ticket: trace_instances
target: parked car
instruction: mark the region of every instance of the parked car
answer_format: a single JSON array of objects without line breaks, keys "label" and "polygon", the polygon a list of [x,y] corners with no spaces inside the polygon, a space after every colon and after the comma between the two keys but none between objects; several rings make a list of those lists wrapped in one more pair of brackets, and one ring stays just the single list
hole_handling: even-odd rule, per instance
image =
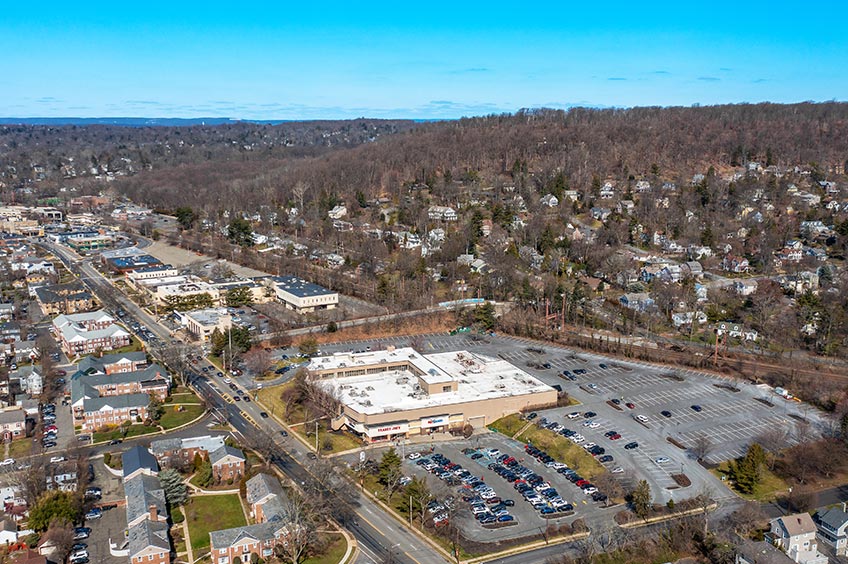
[{"label": "parked car", "polygon": [[74,533],[73,540],[78,540],[87,539],[91,533],[91,529],[87,527],[79,527],[74,529]]}]

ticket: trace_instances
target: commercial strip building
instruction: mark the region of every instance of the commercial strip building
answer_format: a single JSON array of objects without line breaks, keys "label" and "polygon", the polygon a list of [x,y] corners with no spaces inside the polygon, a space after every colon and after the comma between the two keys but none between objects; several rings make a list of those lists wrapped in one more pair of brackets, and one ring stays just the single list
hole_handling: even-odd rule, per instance
[{"label": "commercial strip building", "polygon": [[309,313],[317,310],[332,309],[337,307],[339,300],[339,294],[315,284],[294,276],[275,276],[264,279],[273,290],[277,300],[288,308],[299,313]]},{"label": "commercial strip building", "polygon": [[308,368],[316,383],[342,403],[342,413],[332,422],[335,429],[346,427],[370,442],[459,429],[468,424],[475,428],[481,428],[504,416],[525,410],[556,405],[557,391],[520,369],[503,360],[464,351],[423,355],[411,348],[390,349],[383,351],[356,353],[341,353],[313,359]]},{"label": "commercial strip building", "polygon": [[223,333],[229,330],[232,326],[232,317],[226,308],[206,308],[184,312],[174,312],[180,321],[185,327],[187,332],[201,342],[207,342],[216,329]]}]

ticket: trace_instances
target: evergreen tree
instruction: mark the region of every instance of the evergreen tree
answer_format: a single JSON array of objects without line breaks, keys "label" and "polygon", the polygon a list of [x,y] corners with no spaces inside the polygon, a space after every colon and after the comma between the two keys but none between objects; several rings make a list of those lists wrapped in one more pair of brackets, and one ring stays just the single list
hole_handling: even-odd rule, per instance
[{"label": "evergreen tree", "polygon": [[182,505],[187,501],[188,497],[187,489],[182,477],[176,469],[168,468],[159,472],[159,478],[165,493],[166,500],[171,507]]},{"label": "evergreen tree", "polygon": [[744,457],[732,462],[730,466],[730,474],[735,483],[736,489],[743,493],[751,494],[755,492],[757,486],[761,480],[762,468],[766,461],[766,457],[765,452],[759,444],[755,443],[750,445]]},{"label": "evergreen tree", "polygon": [[252,229],[250,223],[246,220],[240,217],[235,217],[229,224],[227,230],[227,236],[230,242],[246,247],[253,246],[254,242],[252,236]]},{"label": "evergreen tree", "polygon": [[402,461],[394,448],[391,448],[383,454],[379,465],[378,478],[380,483],[387,486],[391,481],[393,476],[400,472],[401,465]]},{"label": "evergreen tree", "polygon": [[207,487],[212,484],[212,480],[213,476],[211,463],[207,457],[205,457],[197,473],[197,484],[202,487]]},{"label": "evergreen tree", "polygon": [[641,518],[644,519],[648,516],[652,507],[650,486],[645,480],[641,480],[631,495],[634,512]]}]

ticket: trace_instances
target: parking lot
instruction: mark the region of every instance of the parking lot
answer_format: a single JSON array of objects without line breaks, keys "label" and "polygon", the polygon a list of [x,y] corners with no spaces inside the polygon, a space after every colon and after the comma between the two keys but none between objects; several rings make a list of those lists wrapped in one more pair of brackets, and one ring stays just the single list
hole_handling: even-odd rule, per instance
[{"label": "parking lot", "polygon": [[120,478],[112,475],[105,468],[101,459],[91,461],[96,476],[89,486],[99,487],[102,491],[102,498],[98,503],[104,506],[102,517],[95,520],[86,520],[85,526],[91,528],[91,534],[89,538],[80,542],[87,543],[90,562],[96,563],[115,564],[126,562],[126,557],[113,557],[110,552],[110,541],[119,547],[123,545],[125,539],[126,521],[126,512],[122,505],[116,507],[115,502],[123,502],[124,496],[123,488]]},{"label": "parking lot", "polygon": [[[323,345],[322,353],[370,347],[377,349],[391,345],[407,347],[412,339],[427,353],[464,349],[507,360],[550,385],[558,385],[582,405],[539,411],[539,415],[582,434],[586,440],[602,446],[615,460],[605,465],[610,469],[621,467],[623,471],[618,476],[630,482],[644,478],[651,487],[655,502],[664,503],[671,499],[692,497],[707,489],[717,500],[733,496],[722,483],[697,462],[692,450],[698,437],[705,436],[711,443],[704,460],[715,463],[741,456],[752,442],[766,430],[784,432],[787,445],[794,444],[799,419],[808,419],[811,432],[820,432],[824,425],[816,410],[795,402],[788,402],[764,387],[737,382],[729,378],[695,371],[620,360],[510,337],[438,334],[406,338],[387,338]],[[567,414],[576,411],[596,411],[596,428],[588,429],[569,421]],[[684,474],[692,483],[681,488],[673,478],[675,474]],[[501,479],[484,468],[483,475],[487,483],[498,483]],[[611,440],[604,434],[611,431],[621,434],[621,439]],[[519,515],[519,525],[507,529],[523,528],[525,520]],[[625,444],[637,442],[638,448],[624,449]],[[756,399],[769,398],[773,407]],[[611,400],[619,402],[618,406],[610,405]],[[457,460],[455,452],[447,457]],[[683,445],[683,450],[670,441]]]},{"label": "parking lot", "polygon": [[[614,507],[607,508],[603,502],[595,502],[578,487],[555,469],[546,466],[525,452],[525,444],[496,433],[490,433],[471,438],[434,444],[432,454],[429,445],[408,446],[397,451],[405,456],[402,468],[405,475],[425,478],[436,500],[442,504],[448,496],[454,498],[454,509],[448,512],[467,538],[482,542],[517,538],[540,533],[550,525],[555,527],[581,519],[587,522],[597,522],[616,511]],[[470,497],[474,495],[469,483],[464,483],[454,474],[454,485],[448,485],[447,481],[438,477],[419,463],[423,460],[432,460],[433,454],[442,456],[466,470],[489,488],[499,500],[511,500],[515,504],[503,509],[514,519],[506,524],[496,522],[483,526],[472,513],[472,501],[463,501],[463,497]],[[510,482],[490,468],[503,455],[514,457],[516,466],[524,468],[541,478],[541,482],[556,490],[564,511],[553,511],[545,519],[539,508],[553,505],[540,493],[543,502],[534,507],[515,487],[518,482]],[[482,499],[476,503],[489,509],[496,508],[497,499],[490,503]],[[381,450],[371,452],[372,457],[379,461]],[[420,452],[420,457],[410,461],[409,454]],[[443,510],[437,508],[432,517],[438,516]],[[453,473],[462,470],[452,467]],[[476,452],[482,456],[472,458]],[[351,457],[351,463],[355,463],[355,457]]]}]

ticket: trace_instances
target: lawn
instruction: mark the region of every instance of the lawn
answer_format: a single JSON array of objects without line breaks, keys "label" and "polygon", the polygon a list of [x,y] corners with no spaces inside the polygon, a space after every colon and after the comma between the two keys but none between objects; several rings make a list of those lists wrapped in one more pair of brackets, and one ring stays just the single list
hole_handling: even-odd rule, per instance
[{"label": "lawn", "polygon": [[203,414],[206,409],[201,405],[189,405],[183,406],[183,411],[178,411],[175,407],[165,404],[163,413],[160,419],[159,424],[166,430],[174,428],[187,423],[195,419]]},{"label": "lawn", "polygon": [[186,515],[192,550],[197,554],[201,554],[203,550],[208,550],[210,544],[209,533],[213,531],[247,525],[239,498],[237,494],[227,495],[193,496],[184,508]]},{"label": "lawn", "polygon": [[146,426],[141,424],[137,424],[127,427],[127,433],[125,434],[121,432],[120,428],[105,432],[95,432],[93,436],[93,441],[94,443],[119,439],[130,438],[137,436],[158,432],[157,426]]},{"label": "lawn", "polygon": [[496,421],[489,425],[490,428],[506,436],[511,437],[520,430],[526,423],[526,421],[521,419],[520,414],[512,414]]},{"label": "lawn", "polygon": [[142,344],[136,336],[131,334],[130,337],[130,344],[124,347],[123,347],[109,351],[108,350],[109,354],[115,354],[133,352],[137,352],[142,350]]},{"label": "lawn", "polygon": [[27,456],[31,453],[32,443],[32,439],[27,438],[12,441],[9,445],[9,451],[8,456],[17,459]]},{"label": "lawn", "polygon": [[[761,474],[761,481],[756,487],[753,494],[747,494],[740,492],[734,488],[734,492],[738,493],[742,497],[746,499],[762,502],[774,501],[780,493],[788,491],[789,485],[781,478],[772,472],[766,467],[763,467]],[[730,462],[726,460],[710,471],[715,475],[721,479],[725,478],[730,480],[729,471]]]},{"label": "lawn", "polygon": [[[362,447],[362,441],[350,433],[344,432],[329,432],[319,426],[318,437],[318,442],[321,452],[331,453],[335,453]],[[315,428],[314,424],[308,424],[303,426],[292,427],[292,430],[300,435],[313,449],[315,445]],[[329,441],[331,448],[325,448],[325,442]]]},{"label": "lawn", "polygon": [[[531,426],[515,439],[527,443],[531,443],[535,446],[544,450],[556,460],[564,463],[589,479],[602,474],[605,470],[600,463],[580,446],[573,443],[568,439],[546,429],[541,429],[535,425]],[[511,437],[527,423],[521,420],[519,415],[515,414],[503,418],[490,425],[491,428],[507,436]]]},{"label": "lawn", "polygon": [[[283,384],[262,389],[257,392],[257,401],[269,412],[282,419],[285,412],[286,406],[280,396],[287,389],[295,385],[293,381]],[[300,423],[305,420],[304,414],[300,408],[295,408],[286,422],[290,424]]]},{"label": "lawn", "polygon": [[344,537],[340,534],[333,534],[332,537],[334,537],[324,554],[308,558],[302,562],[304,564],[338,564],[344,555],[347,548],[347,543]]},{"label": "lawn", "polygon": [[547,452],[556,460],[563,462],[585,477],[591,479],[605,472],[603,466],[581,446],[575,444],[566,438],[546,429],[541,429],[533,425],[516,439],[527,443],[531,443]]},{"label": "lawn", "polygon": [[171,401],[166,403],[173,404],[198,404],[202,402],[195,394],[191,393],[175,393],[170,396]]}]

